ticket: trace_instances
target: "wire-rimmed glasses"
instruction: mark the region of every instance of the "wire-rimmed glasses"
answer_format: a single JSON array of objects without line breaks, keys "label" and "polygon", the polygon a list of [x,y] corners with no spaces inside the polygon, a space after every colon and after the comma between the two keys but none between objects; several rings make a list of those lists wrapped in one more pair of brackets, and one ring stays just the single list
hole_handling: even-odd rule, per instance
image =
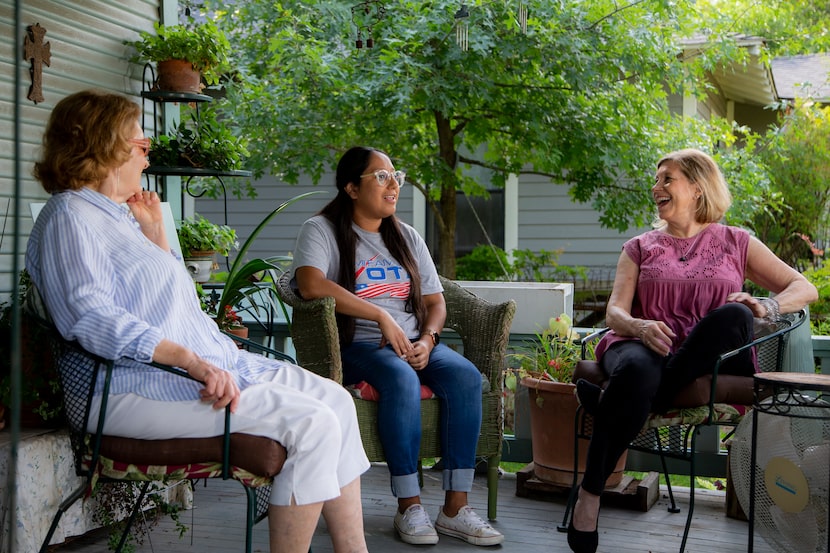
[{"label": "wire-rimmed glasses", "polygon": [[389,183],[389,179],[392,178],[396,181],[399,187],[404,187],[406,174],[404,171],[399,171],[391,172],[385,169],[381,169],[370,173],[360,175],[360,178],[371,176],[374,176],[378,185],[385,188]]},{"label": "wire-rimmed glasses", "polygon": [[151,144],[150,138],[132,138],[128,140],[132,144],[142,149],[143,154],[145,157],[149,155]]}]

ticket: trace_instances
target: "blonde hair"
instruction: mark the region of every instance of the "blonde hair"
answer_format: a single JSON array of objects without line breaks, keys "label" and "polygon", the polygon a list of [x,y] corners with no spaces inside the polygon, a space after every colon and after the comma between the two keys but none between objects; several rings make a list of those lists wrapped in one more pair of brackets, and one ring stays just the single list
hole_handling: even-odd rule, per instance
[{"label": "blonde hair", "polygon": [[77,189],[105,178],[109,170],[121,166],[130,158],[132,147],[129,142],[140,114],[140,107],[126,96],[102,91],[86,90],[71,95],[59,101],[52,111],[43,138],[42,159],[35,163],[33,173],[47,192],[52,193]]},{"label": "blonde hair", "polygon": [[[699,223],[713,223],[721,220],[731,204],[732,198],[724,178],[717,164],[708,154],[696,149],[682,149],[665,155],[657,162],[657,168],[668,162],[673,162],[688,180],[699,187],[701,193],[695,213],[695,220]],[[655,226],[660,227],[665,226],[666,222],[659,219]]]}]

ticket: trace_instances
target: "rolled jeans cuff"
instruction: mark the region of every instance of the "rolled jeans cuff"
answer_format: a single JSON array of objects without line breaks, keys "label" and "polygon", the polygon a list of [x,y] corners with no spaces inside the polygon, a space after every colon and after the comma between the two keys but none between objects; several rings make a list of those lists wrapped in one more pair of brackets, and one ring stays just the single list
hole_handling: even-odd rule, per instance
[{"label": "rolled jeans cuff", "polygon": [[417,473],[407,474],[408,475],[391,476],[391,486],[393,495],[397,498],[407,498],[419,496],[421,492]]},{"label": "rolled jeans cuff", "polygon": [[468,468],[466,469],[447,469],[443,470],[443,490],[448,491],[471,492],[474,478],[475,468]]}]

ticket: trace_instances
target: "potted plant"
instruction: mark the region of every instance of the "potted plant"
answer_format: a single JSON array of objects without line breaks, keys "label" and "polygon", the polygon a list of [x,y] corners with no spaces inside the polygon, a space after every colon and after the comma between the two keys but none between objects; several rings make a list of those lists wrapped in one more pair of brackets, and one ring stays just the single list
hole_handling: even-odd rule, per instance
[{"label": "potted plant", "polygon": [[231,249],[238,246],[235,230],[225,225],[215,224],[198,214],[194,214],[194,217],[183,219],[177,233],[180,245],[186,266],[196,282],[208,282],[213,269],[215,252],[223,256],[228,256]]},{"label": "potted plant", "polygon": [[182,120],[170,133],[151,138],[151,145],[149,160],[152,166],[179,167],[186,167],[224,171],[240,170],[244,161],[249,155],[247,148],[247,140],[234,134],[230,127],[219,122],[215,109],[206,108],[198,112],[193,110],[187,119]]},{"label": "potted plant", "polygon": [[[312,191],[294,197],[281,204],[264,217],[243,244],[238,253],[224,281],[224,285],[215,306],[216,320],[221,329],[228,325],[228,319],[231,314],[238,316],[236,310],[239,305],[247,302],[251,309],[258,309],[258,303],[252,300],[254,295],[259,294],[261,283],[269,284],[267,276],[269,271],[282,271],[281,264],[290,259],[284,256],[274,256],[266,258],[255,258],[245,261],[245,255],[261,231],[276,215],[295,202],[315,194],[321,193],[321,191]],[[280,302],[280,306],[285,313],[285,308]],[[278,298],[275,292],[271,297]],[[286,312],[286,320],[290,320]],[[270,286],[274,285],[272,280]]]},{"label": "potted plant", "polygon": [[[48,331],[25,314],[21,313],[20,323],[21,369],[21,427],[50,427],[59,424],[63,406],[60,391],[60,383],[49,343]],[[13,306],[11,302],[1,302],[0,307],[0,358],[6,361],[0,365],[0,429],[4,426],[7,415],[6,410],[11,404],[11,373],[10,368]],[[19,275],[17,291],[21,307],[31,286],[31,281],[25,268]]]},{"label": "potted plant", "polygon": [[201,24],[189,26],[181,25],[163,26],[157,23],[154,26],[155,33],[141,31],[139,40],[125,41],[126,45],[134,47],[136,52],[130,61],[139,62],[156,62],[158,71],[158,77],[154,89],[168,91],[200,93],[203,87],[201,81],[202,77],[208,85],[217,84],[222,73],[229,68],[230,43],[222,31],[211,20]]},{"label": "potted plant", "polygon": [[[535,339],[527,343],[509,357],[519,365],[515,371],[522,386],[528,388],[530,397],[530,425],[534,476],[540,480],[568,489],[573,483],[574,459],[574,419],[578,405],[575,393],[576,386],[572,381],[577,362],[582,358],[582,345],[579,334],[572,328],[571,318],[565,313],[551,318],[547,327],[538,332]],[[627,455],[623,455],[606,483],[606,487],[613,487],[621,482]],[[580,466],[576,468],[580,474],[584,473],[584,461],[587,456],[587,441],[581,441],[580,446]],[[593,347],[589,346],[586,352],[588,357],[593,357]]]}]

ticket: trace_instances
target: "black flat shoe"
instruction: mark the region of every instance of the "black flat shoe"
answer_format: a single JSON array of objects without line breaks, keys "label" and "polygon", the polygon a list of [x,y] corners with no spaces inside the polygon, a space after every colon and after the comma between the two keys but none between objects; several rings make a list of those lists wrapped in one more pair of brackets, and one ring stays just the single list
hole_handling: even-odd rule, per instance
[{"label": "black flat shoe", "polygon": [[567,536],[568,545],[573,553],[595,553],[598,546],[598,530],[590,531],[580,531],[575,529],[571,520],[568,527]]},{"label": "black flat shoe", "polygon": [[584,379],[579,379],[576,384],[576,394],[578,402],[587,413],[594,416],[597,411],[602,392],[602,388]]}]

